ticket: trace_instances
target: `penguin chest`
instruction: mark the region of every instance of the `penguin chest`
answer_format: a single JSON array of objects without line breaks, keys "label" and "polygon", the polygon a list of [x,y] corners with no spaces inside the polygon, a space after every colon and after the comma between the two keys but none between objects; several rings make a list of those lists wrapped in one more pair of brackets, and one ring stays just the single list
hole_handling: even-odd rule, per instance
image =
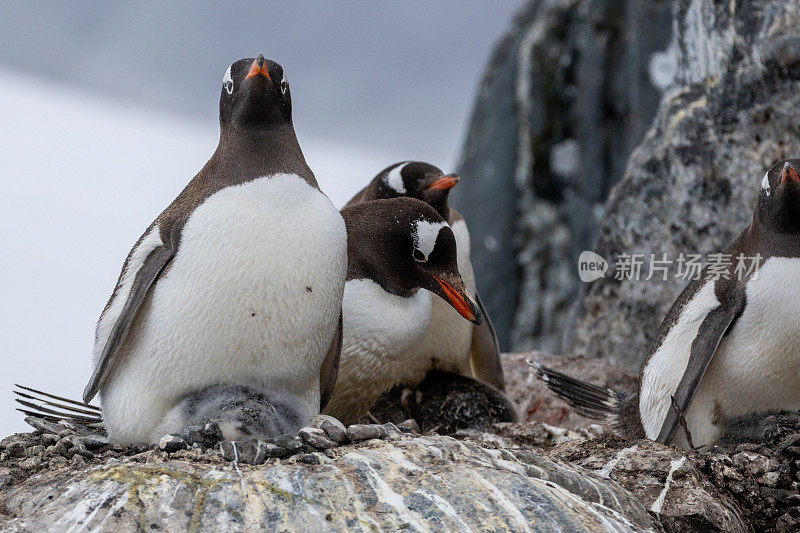
[{"label": "penguin chest", "polygon": [[[726,421],[747,414],[779,409],[800,409],[800,336],[796,334],[800,324],[800,259],[774,257],[765,261],[754,278],[747,281],[745,307],[727,335],[723,337],[702,378],[685,416],[695,446],[710,446],[718,439]],[[678,319],[643,370],[639,403],[641,419],[647,438],[655,439],[670,408],[670,396],[674,394],[687,367],[692,345],[706,316],[720,305],[714,293],[714,281],[707,281],[685,306]],[[679,446],[688,448],[687,440],[682,429],[677,436]]]},{"label": "penguin chest", "polygon": [[768,259],[760,268],[755,278],[748,281],[746,288],[746,302],[743,312],[728,335],[723,339],[700,384],[696,398],[713,404],[717,414],[727,419],[751,413],[777,409],[800,409],[800,336],[797,332],[800,328],[800,259],[774,257]]},{"label": "penguin chest", "polygon": [[145,377],[153,388],[165,387],[159,394],[174,397],[215,384],[245,384],[297,394],[313,403],[319,393],[317,383],[319,370],[337,325],[346,270],[346,235],[343,220],[328,198],[296,175],[278,174],[222,189],[205,200],[190,216],[182,231],[179,248],[168,270],[151,291],[125,345],[130,373]]},{"label": "penguin chest", "polygon": [[343,302],[343,344],[339,370],[334,392],[325,412],[345,422],[352,422],[368,410],[381,394],[391,388],[398,380],[409,363],[409,354],[428,326],[431,316],[431,293],[420,289],[410,297],[400,297],[386,292],[380,285],[369,279],[347,280]]},{"label": "penguin chest", "polygon": [[[432,295],[432,311],[430,323],[420,341],[415,348],[401,381],[405,385],[414,386],[424,379],[427,372],[436,369],[458,373],[467,377],[471,376],[469,357],[472,338],[473,324],[465,319],[443,299],[437,295]],[[467,289],[474,297],[476,289],[474,273],[470,257],[470,242],[467,227],[463,220],[457,220],[451,227],[456,240],[457,250],[457,266]]]}]

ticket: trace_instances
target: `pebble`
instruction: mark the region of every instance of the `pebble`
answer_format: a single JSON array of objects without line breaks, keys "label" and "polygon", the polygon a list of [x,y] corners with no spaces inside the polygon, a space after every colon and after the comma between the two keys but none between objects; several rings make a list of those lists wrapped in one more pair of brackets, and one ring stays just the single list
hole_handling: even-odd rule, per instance
[{"label": "pebble", "polygon": [[311,424],[315,427],[324,430],[328,437],[340,444],[345,443],[349,440],[348,439],[345,426],[336,418],[326,415],[317,415],[312,418]]},{"label": "pebble", "polygon": [[207,423],[202,426],[197,425],[188,427],[182,432],[181,436],[189,445],[193,445],[197,444],[204,447],[209,448],[224,440],[224,436],[218,422],[213,421]]},{"label": "pebble", "polygon": [[50,433],[46,433],[42,435],[41,440],[42,444],[46,446],[53,445],[57,443],[59,439],[59,438],[56,434]]},{"label": "pebble", "polygon": [[308,454],[303,454],[299,456],[299,461],[305,464],[320,464],[321,462],[320,458],[316,454],[312,453],[306,453]]},{"label": "pebble", "polygon": [[287,435],[283,435],[273,438],[272,440],[275,444],[285,449],[290,453],[294,453],[298,451],[302,448],[302,442],[296,437]]},{"label": "pebble", "polygon": [[268,443],[255,439],[247,439],[249,440],[231,441],[225,441],[220,444],[222,455],[227,460],[245,464],[256,465],[263,463],[268,456]]},{"label": "pebble", "polygon": [[322,429],[314,427],[305,427],[300,429],[298,435],[303,441],[317,449],[327,449],[337,447],[340,445],[335,441],[333,439],[329,438],[327,432]]},{"label": "pebble", "polygon": [[77,441],[81,443],[86,449],[92,451],[97,450],[112,443],[109,438],[105,436],[99,435],[87,435],[77,437]]},{"label": "pebble", "polygon": [[421,434],[420,428],[415,419],[409,419],[397,424],[398,429],[406,433]]},{"label": "pebble", "polygon": [[25,447],[24,443],[20,441],[16,441],[11,443],[6,446],[6,452],[9,457],[20,457],[24,455],[25,451]]},{"label": "pebble", "polygon": [[355,442],[372,439],[378,439],[386,437],[388,432],[384,426],[377,424],[353,424],[347,428],[347,436],[351,441]]},{"label": "pebble", "polygon": [[173,435],[165,435],[160,439],[159,444],[159,448],[164,451],[168,453],[175,452],[179,450],[185,449],[187,446],[186,442],[181,438],[177,436]]},{"label": "pebble", "polygon": [[38,456],[34,456],[26,459],[19,463],[19,467],[27,470],[35,468],[39,466],[42,462],[42,458]]}]

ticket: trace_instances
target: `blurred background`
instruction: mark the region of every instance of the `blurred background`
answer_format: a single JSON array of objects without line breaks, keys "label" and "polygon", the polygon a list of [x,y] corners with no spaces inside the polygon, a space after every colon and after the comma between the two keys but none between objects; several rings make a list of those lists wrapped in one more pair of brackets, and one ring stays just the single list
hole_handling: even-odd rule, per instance
[{"label": "blurred background", "polygon": [[0,325],[0,436],[27,429],[21,414],[14,412],[11,391],[15,382],[78,398],[88,377],[94,325],[114,285],[126,253],[149,223],[179,192],[213,152],[217,141],[217,105],[222,75],[233,60],[262,53],[285,66],[292,88],[295,126],[302,148],[324,191],[339,207],[385,165],[405,159],[423,159],[452,172],[457,164],[473,101],[494,45],[503,36],[520,4],[517,0],[487,2],[480,0],[368,2],[217,2],[208,0],[190,3],[116,2],[3,2],[0,8],[0,174],[4,188],[0,200],[0,272],[3,281]]}]

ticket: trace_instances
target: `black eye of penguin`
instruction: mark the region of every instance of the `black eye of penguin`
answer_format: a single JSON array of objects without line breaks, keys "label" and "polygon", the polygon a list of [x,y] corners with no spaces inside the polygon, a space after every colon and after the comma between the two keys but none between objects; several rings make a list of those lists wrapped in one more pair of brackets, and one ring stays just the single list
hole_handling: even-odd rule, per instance
[{"label": "black eye of penguin", "polygon": [[423,253],[418,249],[414,249],[413,254],[414,259],[419,262],[423,262],[425,261],[425,257]]},{"label": "black eye of penguin", "polygon": [[284,96],[285,96],[288,89],[288,84],[286,81],[282,81],[281,84],[281,91]]},{"label": "black eye of penguin", "polygon": [[225,80],[224,86],[228,94],[232,94],[233,90],[233,83],[231,80],[227,80],[226,82]]}]

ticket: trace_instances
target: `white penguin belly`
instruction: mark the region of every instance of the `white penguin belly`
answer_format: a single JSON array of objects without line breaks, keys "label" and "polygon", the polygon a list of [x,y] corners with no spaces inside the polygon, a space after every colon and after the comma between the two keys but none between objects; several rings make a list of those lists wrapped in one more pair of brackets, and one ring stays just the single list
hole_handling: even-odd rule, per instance
[{"label": "white penguin belly", "polygon": [[[472,376],[470,361],[470,349],[472,340],[473,324],[465,319],[447,302],[437,295],[432,294],[432,309],[430,323],[422,337],[408,357],[408,363],[402,374],[401,384],[411,387],[418,385],[429,371],[436,369],[457,373],[468,377]],[[457,266],[468,291],[474,296],[476,287],[474,274],[470,257],[470,242],[468,230],[464,220],[457,220],[451,227],[455,237],[457,248]]]},{"label": "white penguin belly", "polygon": [[294,395],[308,403],[309,416],[319,408],[319,370],[337,326],[346,272],[346,232],[342,218],[327,197],[295,175],[279,174],[219,190],[197,207],[184,226],[178,251],[167,271],[149,293],[120,351],[118,364],[101,391],[104,417],[111,438],[124,442],[148,441],[160,437],[151,433],[168,410],[185,394],[216,384],[240,384]]},{"label": "white penguin belly", "polygon": [[[719,437],[726,421],[746,414],[777,409],[800,409],[800,337],[795,333],[800,324],[798,305],[800,301],[800,259],[770,258],[761,266],[755,279],[749,280],[746,289],[746,304],[743,312],[728,335],[724,337],[702,379],[685,417],[695,446],[710,447]],[[673,326],[661,346],[648,363],[643,372],[639,403],[641,420],[647,437],[653,440],[657,437],[670,406],[670,400],[683,376],[688,362],[692,343],[706,314],[720,305],[714,293],[714,281],[708,281],[684,308],[678,323]],[[684,448],[690,447],[684,431],[679,428],[676,438],[677,444]]]},{"label": "white penguin belly", "polygon": [[346,424],[353,423],[369,409],[382,393],[387,391],[397,382],[409,363],[408,355],[420,338],[431,320],[431,293],[421,289],[407,299],[387,293],[380,285],[369,279],[355,279],[346,282],[343,303],[343,344],[338,376],[333,395],[324,412],[338,418]]},{"label": "white penguin belly", "polygon": [[[723,339],[700,384],[686,416],[694,446],[710,446],[720,437],[726,421],[748,414],[783,409],[800,409],[800,276],[800,259],[772,257],[761,266],[756,278],[749,281],[746,288],[746,304],[743,312],[728,335]],[[682,430],[679,430],[680,444],[686,443]]]}]

